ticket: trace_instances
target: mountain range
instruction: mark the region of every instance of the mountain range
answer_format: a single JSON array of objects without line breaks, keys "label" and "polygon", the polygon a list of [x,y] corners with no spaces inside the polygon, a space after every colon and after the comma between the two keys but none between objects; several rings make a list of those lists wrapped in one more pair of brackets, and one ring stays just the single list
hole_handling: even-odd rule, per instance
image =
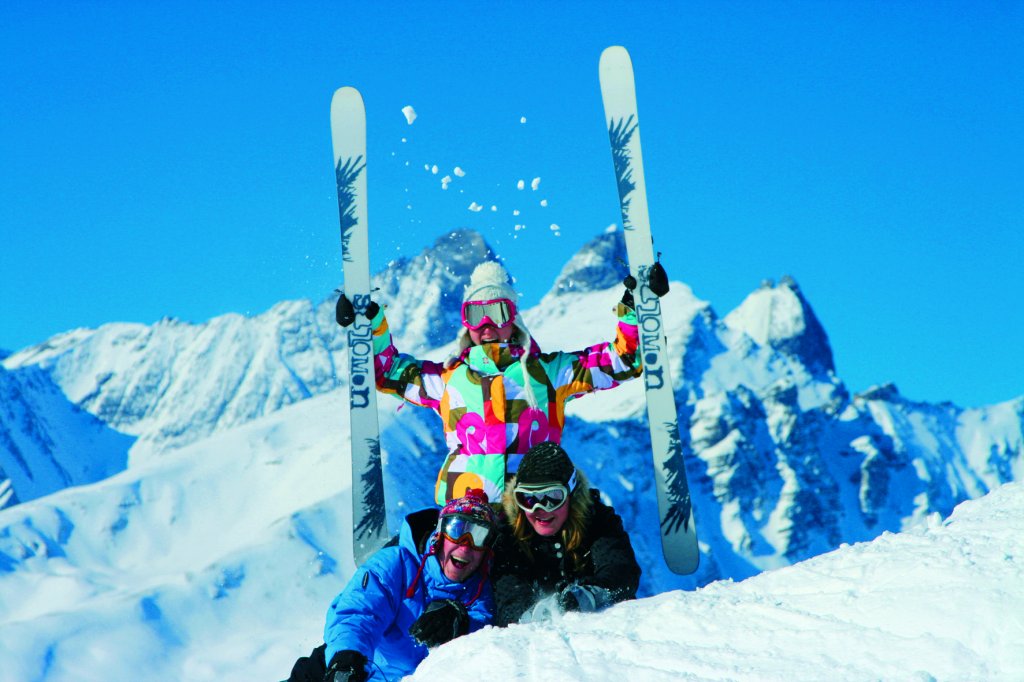
[{"label": "mountain range", "polygon": [[[978,409],[911,401],[889,383],[852,395],[843,384],[824,329],[796,280],[787,277],[763,284],[725,317],[677,280],[663,302],[688,472],[702,554],[700,568],[694,577],[674,577],[660,559],[642,388],[639,381],[570,403],[564,446],[633,530],[647,593],[744,577],[909,526],[934,513],[947,516],[957,503],[980,496],[1024,473],[1024,397]],[[45,537],[26,503],[59,493],[67,501],[115,474],[131,476],[193,452],[206,452],[211,442],[282,416],[306,401],[345,395],[344,338],[334,322],[334,294],[319,302],[285,301],[258,315],[227,314],[197,325],[166,318],[153,325],[117,323],[65,333],[4,357],[0,379],[0,506],[19,514],[0,513],[0,568],[21,570],[32,546],[61,547],[59,538]],[[498,256],[474,230],[446,232],[419,256],[395,261],[374,277],[377,299],[386,306],[398,349],[437,360],[452,352],[463,289],[475,264]],[[613,305],[621,295],[626,256],[621,233],[604,232],[569,258],[546,297],[522,313],[532,334],[544,349],[575,349],[612,336],[614,328]],[[433,478],[445,450],[434,414],[383,397],[381,405],[391,527],[405,510],[429,504]],[[284,505],[294,513],[347,490],[347,474],[317,483],[318,499]],[[341,470],[345,461],[343,444],[317,456]],[[295,445],[285,437],[271,448],[287,467]],[[337,420],[337,436],[348,431],[343,409],[336,416],[312,409],[318,419]],[[142,503],[129,505],[125,524]],[[279,495],[272,487],[257,494]]]}]

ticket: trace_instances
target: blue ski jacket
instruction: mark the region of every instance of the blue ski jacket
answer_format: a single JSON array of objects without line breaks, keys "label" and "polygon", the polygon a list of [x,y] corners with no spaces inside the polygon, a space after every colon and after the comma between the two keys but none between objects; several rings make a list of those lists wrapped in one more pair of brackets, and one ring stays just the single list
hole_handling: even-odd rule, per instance
[{"label": "blue ski jacket", "polygon": [[[493,622],[494,604],[491,588],[484,567],[466,582],[456,583],[446,578],[433,551],[433,531],[437,521],[438,509],[426,509],[407,516],[400,532],[398,544],[381,549],[357,570],[341,594],[336,597],[328,610],[324,634],[326,646],[325,659],[328,664],[338,651],[355,650],[367,656],[370,680],[379,680],[381,672],[387,680],[397,680],[412,673],[428,652],[428,648],[416,642],[409,634],[409,629],[431,601],[453,599],[467,605],[471,633]],[[423,548],[417,546],[417,537],[426,539]],[[418,533],[413,528],[426,529]]]}]

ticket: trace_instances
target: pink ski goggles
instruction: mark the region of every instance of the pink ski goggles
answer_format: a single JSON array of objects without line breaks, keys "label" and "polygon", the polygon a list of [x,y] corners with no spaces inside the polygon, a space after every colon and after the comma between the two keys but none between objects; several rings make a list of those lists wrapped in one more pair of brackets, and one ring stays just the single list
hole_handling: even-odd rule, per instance
[{"label": "pink ski goggles", "polygon": [[490,324],[498,328],[502,328],[512,323],[516,317],[517,311],[515,304],[509,299],[502,298],[483,301],[468,301],[462,304],[461,314],[463,325],[469,329],[476,331],[485,325]]}]

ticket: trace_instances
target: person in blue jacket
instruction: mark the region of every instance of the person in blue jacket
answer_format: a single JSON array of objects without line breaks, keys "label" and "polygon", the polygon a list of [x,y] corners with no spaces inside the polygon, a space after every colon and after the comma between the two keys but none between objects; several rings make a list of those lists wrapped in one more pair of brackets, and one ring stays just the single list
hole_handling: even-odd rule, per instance
[{"label": "person in blue jacket", "polygon": [[407,516],[396,545],[381,549],[359,568],[328,609],[324,634],[325,645],[295,663],[289,682],[355,682],[378,679],[395,680],[412,673],[431,648],[478,629],[493,622],[494,603],[488,575],[493,556],[492,546],[497,535],[497,519],[483,491],[474,489],[448,503],[443,509],[425,509]]}]

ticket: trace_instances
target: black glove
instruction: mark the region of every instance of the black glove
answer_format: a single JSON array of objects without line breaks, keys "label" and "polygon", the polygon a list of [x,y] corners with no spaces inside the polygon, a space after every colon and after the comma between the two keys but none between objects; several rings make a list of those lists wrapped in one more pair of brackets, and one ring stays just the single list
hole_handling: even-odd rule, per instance
[{"label": "black glove", "polygon": [[[336,305],[336,321],[342,328],[350,326],[355,320],[356,314],[351,300],[342,292],[340,295]],[[372,300],[367,307],[364,315],[371,320],[376,316],[380,309],[379,305]]]},{"label": "black glove", "polygon": [[660,298],[669,292],[669,283],[667,275],[659,260],[654,263],[648,274],[648,285],[651,291]]},{"label": "black glove", "polygon": [[430,648],[447,642],[457,637],[469,633],[469,617],[465,605],[458,601],[447,599],[430,602],[417,620],[410,626],[410,635],[418,642]]},{"label": "black glove", "polygon": [[623,284],[626,289],[621,299],[622,303],[631,309],[635,308],[633,293],[637,285],[637,280],[632,275],[628,275],[623,279]]},{"label": "black glove", "polygon": [[364,682],[369,678],[366,670],[367,658],[362,654],[353,650],[343,650],[336,653],[332,659],[324,678],[324,682]]},{"label": "black glove", "polygon": [[580,584],[574,583],[566,586],[559,591],[557,598],[559,605],[564,612],[574,611],[587,612],[596,611],[602,598],[598,591],[603,589]]}]

